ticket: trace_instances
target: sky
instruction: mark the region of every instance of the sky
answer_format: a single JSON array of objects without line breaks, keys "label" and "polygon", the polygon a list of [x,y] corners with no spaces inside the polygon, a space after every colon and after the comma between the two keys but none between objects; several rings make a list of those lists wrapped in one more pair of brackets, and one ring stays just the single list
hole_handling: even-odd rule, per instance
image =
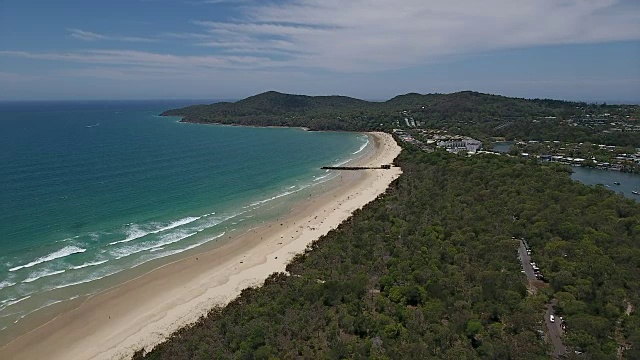
[{"label": "sky", "polygon": [[344,95],[373,100],[384,100],[407,92],[444,93],[468,90],[528,98],[550,98],[596,102],[640,102],[640,0],[227,0],[0,0],[0,100],[173,99],[238,99],[268,90],[311,95]]}]

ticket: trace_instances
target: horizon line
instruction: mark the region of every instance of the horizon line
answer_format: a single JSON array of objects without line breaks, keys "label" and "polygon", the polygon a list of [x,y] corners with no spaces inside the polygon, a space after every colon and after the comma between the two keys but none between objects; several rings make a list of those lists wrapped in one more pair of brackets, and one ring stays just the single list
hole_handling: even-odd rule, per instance
[{"label": "horizon line", "polygon": [[234,102],[254,96],[263,94],[269,92],[276,92],[287,95],[299,95],[315,97],[324,96],[343,96],[373,102],[384,102],[396,97],[410,94],[429,95],[447,95],[466,92],[473,92],[488,95],[501,96],[509,98],[532,100],[549,100],[595,104],[620,105],[640,105],[640,99],[589,99],[591,100],[544,97],[523,97],[484,92],[473,90],[465,90],[450,92],[437,92],[421,93],[414,91],[398,94],[386,99],[361,98],[352,96],[335,94],[327,95],[312,95],[289,93],[285,93],[278,91],[270,90],[243,97],[208,97],[152,98],[105,98],[71,99],[0,99],[0,103],[17,103],[40,102],[102,102],[111,101],[124,102],[147,101],[205,101],[226,102]]}]

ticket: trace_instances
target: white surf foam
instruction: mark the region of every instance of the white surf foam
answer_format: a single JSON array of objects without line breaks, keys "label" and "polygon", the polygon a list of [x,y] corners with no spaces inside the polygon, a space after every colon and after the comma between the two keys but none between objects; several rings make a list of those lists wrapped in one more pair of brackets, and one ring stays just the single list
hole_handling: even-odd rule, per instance
[{"label": "white surf foam", "polygon": [[92,262],[88,262],[78,266],[74,266],[70,268],[72,269],[79,269],[87,267],[100,265],[105,263],[109,261],[108,260],[104,260],[102,261]]},{"label": "white surf foam", "polygon": [[[340,166],[344,165],[354,159],[350,158],[349,158],[342,161],[336,163],[331,166]],[[328,169],[324,172],[329,172],[332,171]],[[337,158],[336,161],[338,161]]]},{"label": "white surf foam", "polygon": [[215,217],[208,221],[198,225],[197,227],[193,228],[193,230],[195,230],[199,232],[215,226],[218,225],[235,217],[243,214],[247,212],[248,210],[232,215],[226,216]]},{"label": "white surf foam", "polygon": [[221,237],[226,233],[222,233],[214,237],[206,239],[206,240],[196,243],[181,249],[173,250],[163,254],[163,257],[177,254],[200,246],[216,239]]},{"label": "white surf foam", "polygon": [[76,239],[80,237],[80,235],[76,235],[78,236],[72,236],[74,237],[67,238],[60,240],[54,241],[57,242],[65,242],[70,241]]},{"label": "white surf foam", "polygon": [[[139,266],[149,261],[181,253],[188,250],[195,248],[209,242],[224,236],[226,232],[222,233],[194,244],[187,246],[183,248],[172,250],[159,254],[159,256],[153,257],[139,263],[133,267]],[[155,250],[159,250],[163,248],[156,248],[149,251],[152,252]]]},{"label": "white surf foam", "polygon": [[43,271],[36,272],[32,274],[26,279],[21,282],[25,283],[30,283],[39,279],[63,273],[67,270],[49,271],[45,270]]},{"label": "white surf foam", "polygon": [[367,136],[367,141],[355,152],[352,153],[352,155],[358,154],[359,153],[365,149],[369,143],[369,139]]},{"label": "white surf foam", "polygon": [[0,282],[0,289],[11,287],[11,286],[16,285],[16,283],[8,281],[4,281]]},{"label": "white surf foam", "polygon": [[296,189],[297,190],[286,191],[282,193],[276,195],[267,199],[262,200],[254,202],[250,204],[250,207],[255,207],[253,206],[261,205],[267,202],[286,196],[300,191],[306,188],[306,187],[307,186]]},{"label": "white surf foam", "polygon": [[[52,288],[50,290],[60,289],[91,282],[103,279],[110,276],[114,275],[123,271],[131,269],[141,265],[147,262],[168,256],[180,253],[197,247],[221,237],[225,235],[224,232],[215,236],[196,243],[183,248],[160,253],[156,256],[145,259],[137,263],[131,267],[118,269],[118,270],[105,272],[101,273],[89,278],[74,282],[60,285]],[[162,247],[152,249],[157,251],[162,250]]]},{"label": "white surf foam", "polygon": [[38,311],[53,305],[67,301],[70,301],[80,297],[81,296],[77,295],[75,296],[68,298],[70,299],[58,300],[52,300],[45,303],[44,305],[37,308],[22,315],[16,320],[15,319],[14,324],[18,323],[19,321],[23,319],[27,316]]},{"label": "white surf foam", "polygon": [[123,240],[115,241],[108,244],[113,245],[121,243],[126,243],[145,236],[150,234],[154,234],[169,230],[174,228],[188,224],[198,220],[204,217],[212,215],[213,213],[202,216],[184,218],[171,223],[152,230],[141,229],[139,225],[135,224],[130,227],[132,228],[128,230],[128,236]]},{"label": "white surf foam", "polygon": [[16,304],[31,297],[30,295],[28,296],[17,299],[12,299],[6,303],[3,309]]},{"label": "white surf foam", "polygon": [[75,282],[65,284],[51,288],[51,290],[53,290],[65,288],[72,286],[91,282],[99,280],[115,274],[124,270],[126,269],[122,269],[117,271],[101,275],[92,277],[82,280]]},{"label": "white surf foam", "polygon": [[314,178],[313,182],[319,182],[324,179],[330,176],[331,176],[330,172],[329,174],[326,174],[322,176],[316,177]]},{"label": "white surf foam", "polygon": [[162,247],[175,243],[192,236],[198,233],[196,232],[186,234],[182,233],[173,234],[170,236],[165,236],[160,242],[153,245],[149,248],[152,249]]},{"label": "white surf foam", "polygon": [[49,254],[43,257],[41,257],[31,262],[24,265],[17,266],[9,269],[10,273],[24,268],[28,268],[39,264],[68,256],[74,254],[78,253],[82,253],[87,250],[76,246],[71,246],[71,245],[63,248],[55,252]]},{"label": "white surf foam", "polygon": [[198,232],[187,233],[189,234],[179,233],[169,234],[165,236],[158,242],[148,245],[143,244],[135,246],[129,246],[114,250],[110,253],[116,260],[120,259],[145,251],[175,243],[194,235]]}]

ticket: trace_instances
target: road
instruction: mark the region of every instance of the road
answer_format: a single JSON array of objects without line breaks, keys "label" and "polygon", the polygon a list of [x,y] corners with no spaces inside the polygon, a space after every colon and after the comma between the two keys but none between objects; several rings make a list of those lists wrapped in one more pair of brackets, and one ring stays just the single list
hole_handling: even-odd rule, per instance
[{"label": "road", "polygon": [[[555,313],[553,307],[557,301],[554,299],[547,305],[547,309],[545,315],[545,322],[547,329],[547,335],[553,347],[553,352],[552,354],[554,358],[560,358],[558,357],[566,353],[566,348],[562,342],[562,337],[563,331],[561,327],[561,321],[558,317],[553,324],[550,320],[550,315]],[[523,241],[520,239],[519,256],[521,261],[522,267],[529,282],[531,285],[531,282],[537,280],[535,273],[531,265],[531,259],[527,252]],[[534,289],[536,287],[530,286]]]},{"label": "road", "polygon": [[518,251],[522,266],[526,276],[529,281],[535,280],[537,279],[531,265],[531,261],[530,257],[527,253],[526,248],[523,241],[521,239],[520,242],[520,246]]},{"label": "road", "polygon": [[553,304],[557,301],[554,299],[551,303],[547,304],[547,310],[545,314],[545,322],[548,330],[547,335],[550,340],[552,344],[554,349],[552,354],[554,358],[560,358],[558,357],[566,353],[566,348],[562,342],[562,337],[563,331],[561,327],[561,321],[559,317],[556,317],[555,322],[550,322],[550,315],[554,314]]}]

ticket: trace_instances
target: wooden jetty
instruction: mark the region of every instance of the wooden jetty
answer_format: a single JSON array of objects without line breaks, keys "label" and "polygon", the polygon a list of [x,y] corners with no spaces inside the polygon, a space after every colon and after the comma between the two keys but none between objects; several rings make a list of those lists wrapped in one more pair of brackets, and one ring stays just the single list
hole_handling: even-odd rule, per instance
[{"label": "wooden jetty", "polygon": [[390,169],[391,165],[387,164],[376,167],[352,166],[325,166],[320,169],[333,170],[357,170],[378,169]]}]

